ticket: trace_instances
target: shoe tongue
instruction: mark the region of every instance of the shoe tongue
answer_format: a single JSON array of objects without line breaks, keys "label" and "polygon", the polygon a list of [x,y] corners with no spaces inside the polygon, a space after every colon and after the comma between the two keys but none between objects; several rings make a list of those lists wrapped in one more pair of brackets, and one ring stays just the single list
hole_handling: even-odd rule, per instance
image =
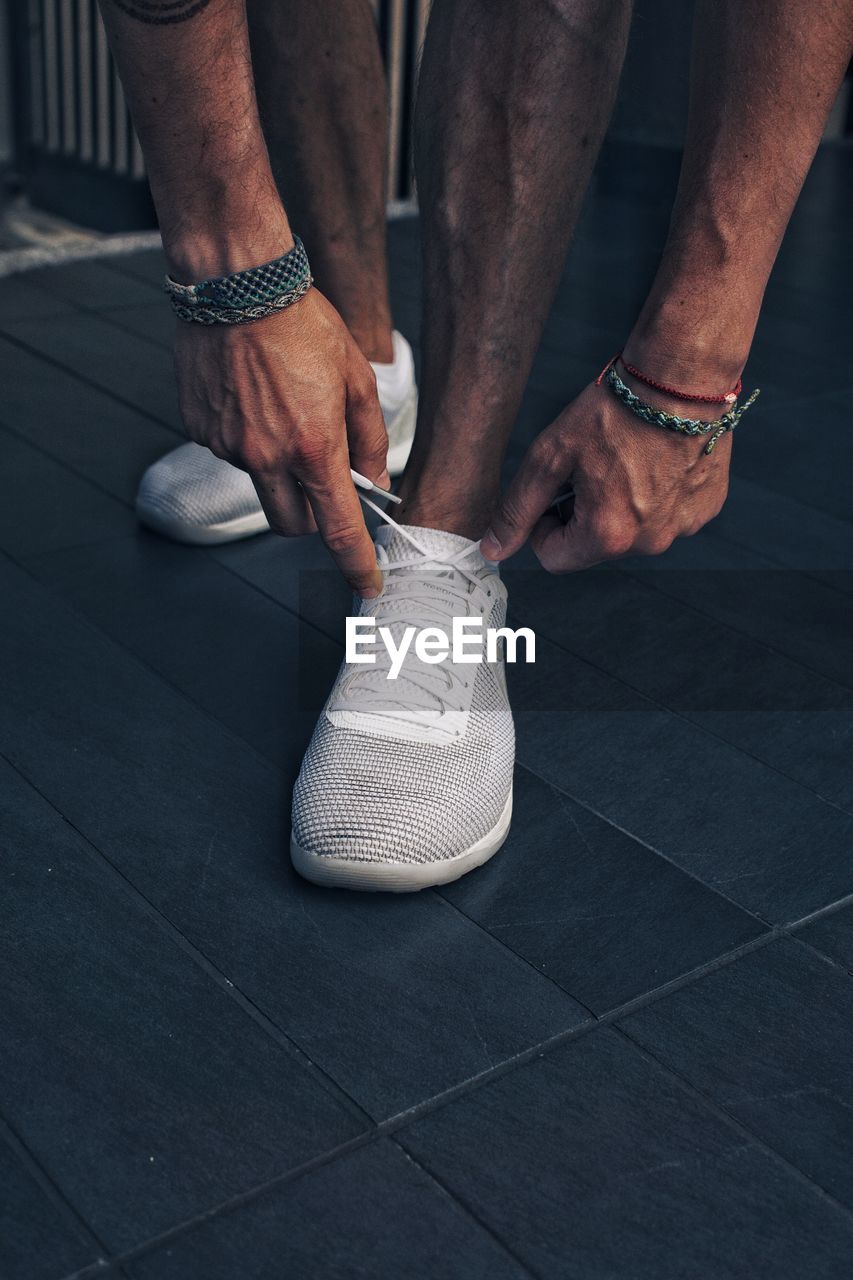
[{"label": "shoe tongue", "polygon": [[[484,568],[488,564],[481,555],[478,542],[459,535],[417,526],[401,525],[398,527],[411,534],[417,545],[430,557],[441,565],[449,556],[456,555],[467,549],[471,552],[471,568]],[[389,559],[404,559],[416,554],[416,546],[390,525],[383,525],[375,533],[375,543],[383,547]]]}]

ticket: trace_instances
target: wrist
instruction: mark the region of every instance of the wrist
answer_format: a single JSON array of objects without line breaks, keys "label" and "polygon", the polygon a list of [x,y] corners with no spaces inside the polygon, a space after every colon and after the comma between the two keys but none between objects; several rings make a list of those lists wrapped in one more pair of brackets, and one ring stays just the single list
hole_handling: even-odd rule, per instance
[{"label": "wrist", "polygon": [[712,392],[730,390],[742,374],[755,333],[767,276],[731,261],[715,260],[694,245],[693,256],[666,254],[646,303],[624,347],[625,359],[662,381]]},{"label": "wrist", "polygon": [[741,376],[748,357],[759,308],[737,303],[730,298],[715,305],[696,302],[697,289],[692,285],[682,289],[677,289],[664,300],[647,303],[623,348],[624,358],[649,376],[671,385],[705,394],[721,394],[730,391]]},{"label": "wrist", "polygon": [[201,216],[189,211],[170,225],[161,225],[169,275],[178,283],[188,284],[244,270],[278,258],[293,248],[294,238],[281,202],[276,195],[275,200],[241,202],[232,200],[210,201]]}]

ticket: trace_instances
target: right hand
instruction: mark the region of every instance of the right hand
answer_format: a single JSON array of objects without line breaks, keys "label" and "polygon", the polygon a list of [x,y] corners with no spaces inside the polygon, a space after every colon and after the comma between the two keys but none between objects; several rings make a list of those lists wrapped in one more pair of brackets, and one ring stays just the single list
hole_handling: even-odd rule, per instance
[{"label": "right hand", "polygon": [[353,591],[364,597],[376,596],[383,588],[374,548],[350,474],[350,466],[385,488],[390,483],[386,468],[387,438],[373,372],[334,307],[313,287],[297,304],[261,320],[238,326],[178,324],[175,353],[180,408],[189,436],[215,455],[250,473],[271,528],[281,535],[296,535],[318,530]]}]

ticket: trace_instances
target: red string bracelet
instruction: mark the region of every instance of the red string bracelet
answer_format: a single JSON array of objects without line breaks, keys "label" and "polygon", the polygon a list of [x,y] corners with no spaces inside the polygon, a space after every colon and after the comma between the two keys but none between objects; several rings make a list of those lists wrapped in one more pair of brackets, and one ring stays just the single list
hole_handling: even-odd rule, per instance
[{"label": "red string bracelet", "polygon": [[742,390],[742,379],[739,378],[735,387],[732,391],[721,395],[709,395],[684,391],[651,378],[626,361],[620,352],[613,357],[601,372],[596,380],[596,385],[600,386],[604,377],[617,360],[621,360],[623,366],[627,373],[646,385],[677,399],[713,404],[732,404],[736,401]]}]

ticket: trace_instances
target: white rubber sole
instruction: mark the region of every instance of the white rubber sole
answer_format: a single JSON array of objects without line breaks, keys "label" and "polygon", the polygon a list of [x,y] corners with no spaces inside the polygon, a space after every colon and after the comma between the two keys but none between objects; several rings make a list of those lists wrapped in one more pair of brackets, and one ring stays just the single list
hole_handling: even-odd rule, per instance
[{"label": "white rubber sole", "polygon": [[467,850],[450,858],[427,863],[377,862],[342,859],[306,852],[291,836],[291,858],[296,871],[308,880],[318,885],[362,891],[413,892],[432,886],[450,883],[485,863],[497,853],[507,837],[512,816],[513,796],[511,790],[496,826]]}]

